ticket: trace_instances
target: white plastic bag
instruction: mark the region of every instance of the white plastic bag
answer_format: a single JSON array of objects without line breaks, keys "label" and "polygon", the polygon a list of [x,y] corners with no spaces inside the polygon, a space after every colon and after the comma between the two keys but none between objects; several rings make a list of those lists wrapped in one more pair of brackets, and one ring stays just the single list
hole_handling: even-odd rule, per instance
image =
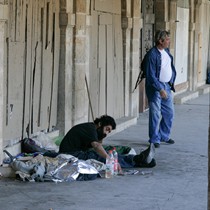
[{"label": "white plastic bag", "polygon": [[53,141],[51,138],[44,133],[43,132],[39,132],[38,137],[37,135],[36,141],[39,142],[40,146],[41,144],[41,147],[46,149],[47,150],[55,150],[53,151],[58,152],[59,148]]}]

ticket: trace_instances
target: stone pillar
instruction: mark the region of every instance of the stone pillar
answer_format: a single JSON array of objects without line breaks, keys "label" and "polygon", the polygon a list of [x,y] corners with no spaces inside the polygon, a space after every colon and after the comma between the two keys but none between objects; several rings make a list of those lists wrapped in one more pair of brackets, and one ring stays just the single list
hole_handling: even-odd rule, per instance
[{"label": "stone pillar", "polygon": [[74,60],[74,45],[75,45],[74,41],[75,37],[75,9],[74,0],[60,0],[60,55],[59,70],[58,101],[58,127],[61,135],[64,135],[73,125],[73,118],[74,96],[74,67],[75,69]]},{"label": "stone pillar", "polygon": [[177,15],[177,0],[172,0],[174,1],[170,1],[169,10],[170,11],[167,11],[169,18],[169,27],[165,29],[170,30],[170,51],[172,55],[175,55],[175,48],[176,34],[177,22],[178,24]]},{"label": "stone pillar", "polygon": [[123,43],[123,60],[124,78],[124,90],[125,98],[124,96],[125,109],[124,114],[125,112],[125,116],[129,116],[130,112],[130,95],[131,91],[130,84],[130,68],[131,64],[130,57],[130,50],[131,30],[133,25],[132,25],[131,10],[131,0],[127,0],[122,2],[122,25]]},{"label": "stone pillar", "polygon": [[3,142],[4,132],[3,134],[5,119],[5,114],[4,116],[5,110],[5,98],[6,88],[5,86],[7,66],[6,63],[7,55],[6,38],[7,34],[7,30],[8,10],[8,5],[6,5],[0,4],[0,163],[2,163],[3,157]]},{"label": "stone pillar", "polygon": [[208,58],[208,50],[209,36],[209,32],[208,28],[210,27],[210,12],[209,14],[210,8],[210,1],[206,0],[198,0],[197,4],[196,5],[197,14],[196,15],[196,32],[198,32],[197,37],[198,35],[198,56],[197,75],[198,73],[197,80],[197,86],[200,86],[206,83],[207,68]]},{"label": "stone pillar", "polygon": [[142,26],[142,19],[140,18],[141,4],[141,0],[134,0],[132,6],[133,21],[132,22],[133,26],[131,36],[131,50],[132,48],[131,55],[131,85],[130,89],[131,93],[131,99],[130,101],[132,102],[131,107],[131,116],[137,116],[138,118],[139,108],[139,95],[138,91],[135,91],[133,94],[132,91],[135,85],[135,83],[139,73],[139,68],[140,64],[139,62],[140,34],[140,29]]},{"label": "stone pillar", "polygon": [[169,1],[167,0],[157,0],[154,2],[155,6],[155,30],[161,29],[162,30],[169,30],[169,15],[168,17],[169,13],[168,9],[169,7]]},{"label": "stone pillar", "polygon": [[74,61],[74,40],[75,20],[74,1],[72,0],[67,0],[66,8],[66,12],[68,16],[68,21],[66,29],[65,46],[65,134],[73,125],[73,115],[72,111],[73,107],[73,100],[74,90],[73,85],[74,81],[73,77]]},{"label": "stone pillar", "polygon": [[155,24],[155,29],[158,30],[158,29],[165,30],[169,30],[170,32],[170,51],[173,56],[174,56],[175,50],[175,44],[176,38],[175,33],[176,35],[177,16],[177,0],[170,0],[172,1],[164,0],[156,0],[155,3],[155,15],[156,19]]},{"label": "stone pillar", "polygon": [[139,108],[139,95],[138,88],[136,91],[132,92],[134,88],[139,72],[139,62],[140,34],[140,30],[142,27],[142,19],[140,14],[141,10],[141,0],[127,0],[125,1],[121,1],[121,8],[122,24],[123,46],[123,58],[124,80],[124,101],[125,105],[124,114],[126,116],[138,116],[139,111],[138,106]]},{"label": "stone pillar", "polygon": [[60,19],[61,41],[60,62],[59,85],[59,96],[58,101],[59,105],[58,116],[59,121],[58,126],[60,130],[61,134],[64,134],[74,125],[88,120],[88,98],[87,89],[85,81],[85,75],[89,76],[89,66],[88,59],[89,47],[88,36],[89,30],[87,30],[87,25],[90,26],[90,16],[88,15],[90,8],[90,0],[76,0],[78,1],[70,0],[60,0]]},{"label": "stone pillar", "polygon": [[196,69],[194,66],[194,58],[195,36],[195,5],[194,0],[190,0],[189,3],[190,14],[189,19],[189,43],[188,60],[188,73],[189,89],[190,91],[194,91],[196,87],[197,76]]},{"label": "stone pillar", "polygon": [[195,22],[194,37],[193,61],[193,66],[192,71],[193,75],[192,76],[192,90],[196,90],[198,86],[198,79],[200,68],[201,61],[201,57],[200,54],[201,50],[199,44],[200,46],[201,37],[202,35],[200,29],[201,22],[200,21],[200,7],[202,3],[203,0],[199,0],[194,3],[194,13],[195,17],[194,18]]},{"label": "stone pillar", "polygon": [[76,14],[75,15],[75,23],[73,53],[73,60],[74,64],[73,71],[73,92],[74,94],[72,99],[73,101],[72,115],[73,117],[73,124],[77,124],[88,120],[88,113],[89,103],[87,91],[88,86],[87,88],[85,81],[85,77],[88,72],[87,69],[88,57],[89,49],[87,46],[88,40],[86,24],[87,18],[87,13],[89,12],[90,8],[90,1],[88,0],[76,0],[75,3]]},{"label": "stone pillar", "polygon": [[72,50],[71,48],[73,40],[72,38],[74,23],[74,17],[72,13],[70,12],[74,9],[71,10],[73,2],[72,0],[60,0],[60,14],[59,18],[60,36],[60,50],[59,67],[58,90],[58,105],[57,122],[57,126],[61,135],[64,135],[72,126],[71,107],[72,107],[71,103],[72,103],[71,97],[72,89],[72,78],[71,74],[72,70]]}]

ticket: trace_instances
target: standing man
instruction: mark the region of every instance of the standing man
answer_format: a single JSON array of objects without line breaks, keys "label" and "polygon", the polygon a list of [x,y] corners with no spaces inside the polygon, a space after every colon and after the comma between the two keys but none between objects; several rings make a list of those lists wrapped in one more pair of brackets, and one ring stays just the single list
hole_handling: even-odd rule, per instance
[{"label": "standing man", "polygon": [[[116,124],[114,119],[110,116],[104,115],[99,118],[97,118],[92,122],[88,122],[76,125],[72,127],[64,137],[60,144],[59,153],[71,154],[79,159],[85,160],[90,159],[94,159],[99,161],[105,163],[107,158],[109,157],[102,145],[103,140],[110,132],[116,128]],[[118,154],[118,162],[122,168],[139,167],[154,167],[156,164],[154,157],[155,152],[153,143],[146,150],[142,152],[138,155],[122,155]]]},{"label": "standing man", "polygon": [[170,139],[171,128],[174,116],[174,111],[173,100],[171,90],[175,92],[174,85],[175,80],[176,76],[176,72],[175,68],[173,64],[173,58],[168,49],[170,42],[169,32],[164,30],[158,30],[155,35],[155,41],[156,45],[148,51],[143,62],[143,67],[146,73],[146,81],[145,85],[149,106],[149,142],[154,144],[156,148],[160,147],[160,142],[165,142],[169,144],[175,144],[174,140]]}]

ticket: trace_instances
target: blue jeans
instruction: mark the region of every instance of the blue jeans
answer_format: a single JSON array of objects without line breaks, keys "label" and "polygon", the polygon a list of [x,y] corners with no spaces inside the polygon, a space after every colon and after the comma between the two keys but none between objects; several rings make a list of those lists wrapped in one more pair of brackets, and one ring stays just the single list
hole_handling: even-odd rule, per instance
[{"label": "blue jeans", "polygon": [[166,83],[164,86],[168,96],[166,99],[161,98],[159,91],[149,90],[148,88],[147,92],[149,105],[149,142],[152,143],[160,143],[160,141],[168,141],[170,136],[172,124],[174,116],[174,108],[172,94],[170,88],[170,86]]},{"label": "blue jeans", "polygon": [[[106,159],[101,157],[102,156],[99,156],[94,150],[91,150],[87,151],[80,151],[69,153],[70,154],[78,158],[79,159],[86,160],[90,159],[94,159],[104,163],[106,163]],[[118,154],[118,161],[121,167],[124,168],[131,168],[135,167],[135,164],[133,160],[134,155],[124,155]]]}]

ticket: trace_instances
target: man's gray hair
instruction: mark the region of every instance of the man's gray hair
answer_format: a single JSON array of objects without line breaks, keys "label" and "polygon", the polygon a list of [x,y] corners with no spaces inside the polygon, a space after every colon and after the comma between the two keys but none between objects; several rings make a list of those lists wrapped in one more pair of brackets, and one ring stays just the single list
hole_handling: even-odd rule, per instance
[{"label": "man's gray hair", "polygon": [[170,36],[170,32],[165,30],[158,30],[155,35],[155,42],[157,46],[159,44],[159,40],[160,40],[164,41],[166,38],[166,37]]}]

